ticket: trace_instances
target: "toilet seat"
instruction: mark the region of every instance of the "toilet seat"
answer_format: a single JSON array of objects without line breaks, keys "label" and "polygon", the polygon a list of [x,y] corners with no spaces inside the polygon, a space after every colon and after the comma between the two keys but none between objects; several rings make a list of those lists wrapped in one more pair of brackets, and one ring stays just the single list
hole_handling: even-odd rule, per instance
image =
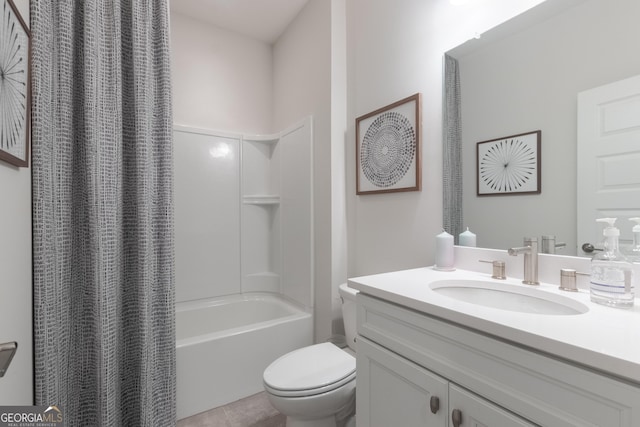
[{"label": "toilet seat", "polygon": [[302,348],[289,353],[274,361],[264,372],[263,379],[266,390],[273,395],[284,397],[298,397],[311,396],[335,390],[356,379],[356,363],[354,357],[330,343],[323,343]]}]

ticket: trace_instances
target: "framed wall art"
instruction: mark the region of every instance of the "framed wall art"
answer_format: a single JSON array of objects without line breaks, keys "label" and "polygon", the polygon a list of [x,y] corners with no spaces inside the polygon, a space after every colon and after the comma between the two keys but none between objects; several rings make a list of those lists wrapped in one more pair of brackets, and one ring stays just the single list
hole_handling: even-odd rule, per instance
[{"label": "framed wall art", "polygon": [[541,130],[485,141],[477,142],[477,196],[520,194],[539,194],[541,190],[541,173],[540,162],[541,140]]},{"label": "framed wall art", "polygon": [[0,159],[19,167],[28,167],[30,132],[30,32],[12,0],[0,0],[2,4],[0,28],[0,105],[2,109],[0,116]]},{"label": "framed wall art", "polygon": [[421,191],[420,145],[421,97],[418,93],[411,96],[357,118],[356,125],[356,190],[357,195],[410,191]]}]

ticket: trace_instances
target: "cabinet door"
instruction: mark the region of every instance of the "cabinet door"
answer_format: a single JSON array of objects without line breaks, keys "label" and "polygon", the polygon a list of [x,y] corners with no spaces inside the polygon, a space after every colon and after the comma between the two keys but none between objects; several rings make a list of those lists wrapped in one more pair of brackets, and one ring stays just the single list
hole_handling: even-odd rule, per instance
[{"label": "cabinet door", "polygon": [[453,427],[505,427],[520,426],[533,427],[536,426],[515,415],[456,385],[451,383],[449,389],[449,407],[450,425]]},{"label": "cabinet door", "polygon": [[356,418],[358,426],[377,427],[399,426],[408,427],[419,426],[424,427],[447,426],[448,381],[364,338],[359,336],[357,343],[357,379]]}]

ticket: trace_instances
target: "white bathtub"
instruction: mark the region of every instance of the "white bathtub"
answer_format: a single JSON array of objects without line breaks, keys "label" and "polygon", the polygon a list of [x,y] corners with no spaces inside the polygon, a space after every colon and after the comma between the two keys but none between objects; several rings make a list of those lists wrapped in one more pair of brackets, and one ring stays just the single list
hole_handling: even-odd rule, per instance
[{"label": "white bathtub", "polygon": [[177,417],[181,419],[231,402],[263,390],[262,375],[265,368],[278,357],[295,349],[312,344],[313,328],[312,315],[303,309],[273,294],[251,293],[206,300],[176,303],[177,373]]}]

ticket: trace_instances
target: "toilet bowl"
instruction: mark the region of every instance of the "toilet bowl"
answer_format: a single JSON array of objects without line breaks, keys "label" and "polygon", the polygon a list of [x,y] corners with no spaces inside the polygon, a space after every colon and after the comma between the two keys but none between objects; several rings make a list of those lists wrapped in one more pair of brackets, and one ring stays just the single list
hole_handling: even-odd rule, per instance
[{"label": "toilet bowl", "polygon": [[355,357],[351,354],[355,349],[355,335],[356,325],[355,296],[357,292],[343,284],[339,289],[342,300],[342,308],[348,345],[352,352],[346,351],[329,342],[314,345],[295,350],[282,356],[269,365],[264,372],[263,377],[264,386],[268,399],[275,408],[287,417],[287,427],[339,427],[345,425],[355,412],[356,365]]}]

